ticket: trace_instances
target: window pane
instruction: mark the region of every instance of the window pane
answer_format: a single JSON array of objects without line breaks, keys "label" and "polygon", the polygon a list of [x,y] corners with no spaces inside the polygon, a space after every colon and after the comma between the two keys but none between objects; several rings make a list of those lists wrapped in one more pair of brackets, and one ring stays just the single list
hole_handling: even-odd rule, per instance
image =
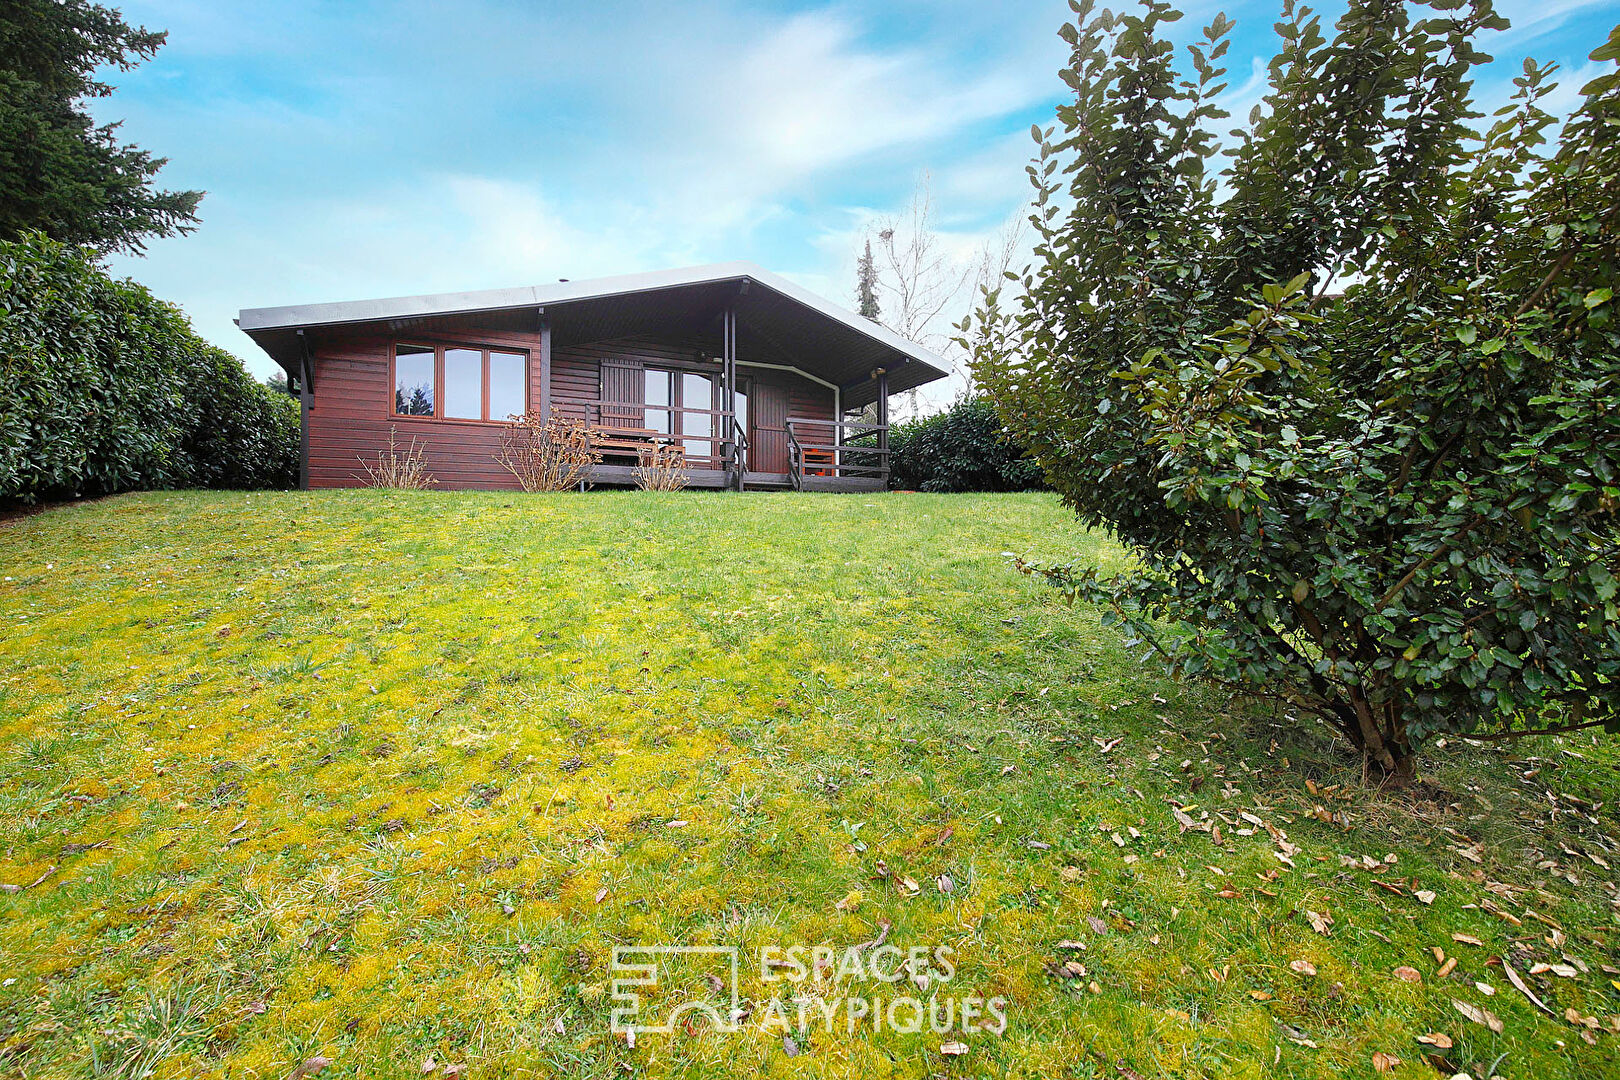
[{"label": "window pane", "polygon": [[445,353],[445,368],[444,391],[445,401],[444,416],[457,418],[478,419],[482,417],[482,354],[480,350],[461,348],[446,348]]},{"label": "window pane", "polygon": [[[649,405],[671,405],[672,372],[648,369],[644,373],[644,401]],[[645,413],[644,426],[654,431],[668,433],[672,432],[670,411],[664,410],[646,409]]]},{"label": "window pane", "polygon": [[[747,383],[743,383],[735,390],[735,407],[736,427],[729,433],[731,438],[751,439],[749,424]],[[747,468],[747,451],[739,444],[737,452],[742,467]]]},{"label": "window pane", "polygon": [[434,350],[427,347],[400,345],[396,347],[395,372],[395,413],[403,415],[432,416],[434,412]]},{"label": "window pane", "polygon": [[[686,373],[681,376],[682,407],[686,409],[712,409],[712,385],[709,377],[701,374]],[[706,413],[687,412],[682,414],[682,432],[687,435],[708,436],[714,434],[714,417]],[[683,440],[687,455],[706,457],[717,455],[718,451],[707,438]]]},{"label": "window pane", "polygon": [[522,354],[491,351],[489,355],[489,420],[505,420],[512,416],[521,416],[526,410],[526,357]]}]

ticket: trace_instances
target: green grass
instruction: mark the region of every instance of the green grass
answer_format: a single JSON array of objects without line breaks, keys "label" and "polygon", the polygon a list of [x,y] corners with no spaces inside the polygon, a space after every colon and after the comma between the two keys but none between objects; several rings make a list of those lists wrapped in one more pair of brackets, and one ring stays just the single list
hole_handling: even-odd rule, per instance
[{"label": "green grass", "polygon": [[[1525,1079],[1616,1074],[1616,903],[1616,749],[1587,734],[1491,752],[1454,744],[1429,756],[1416,798],[1371,793],[1324,730],[1164,679],[1096,620],[1008,569],[1002,551],[1118,563],[1117,548],[1080,532],[1049,496],[332,494],[157,493],[50,511],[0,529],[0,880],[0,899],[0,1075],[286,1077],[312,1056],[333,1059],[322,1076],[420,1076],[426,1058],[473,1076],[1372,1076],[1375,1052],[1403,1059],[1394,1076],[1437,1076],[1417,1035],[1449,1036],[1444,1067]],[[885,921],[889,945],[954,949],[955,976],[918,996],[1008,998],[1005,1035],[825,1029],[794,1033],[792,1058],[779,1030],[718,1034],[701,1025],[628,1043],[609,1031],[614,944],[848,947],[877,938]],[[796,988],[806,997],[898,997],[905,988],[823,975]],[[656,1006],[715,997],[699,971],[683,969],[647,998]],[[745,959],[741,993],[760,1009],[780,990]],[[1505,978],[1504,955],[1556,1015],[1541,1014]],[[1502,1033],[1463,1019],[1453,999],[1500,1017]],[[1574,977],[1529,973],[1536,963],[1572,964]],[[1432,947],[1458,962],[1443,978]]]}]

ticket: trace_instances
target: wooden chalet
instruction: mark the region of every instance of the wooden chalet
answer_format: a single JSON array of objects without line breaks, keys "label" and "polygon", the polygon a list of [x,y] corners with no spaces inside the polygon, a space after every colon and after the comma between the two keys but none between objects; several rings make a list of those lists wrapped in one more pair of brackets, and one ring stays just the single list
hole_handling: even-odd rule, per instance
[{"label": "wooden chalet", "polygon": [[[427,468],[444,488],[511,488],[516,481],[495,459],[508,417],[529,412],[583,420],[602,458],[591,479],[605,485],[630,484],[635,463],[655,447],[679,447],[692,487],[866,492],[886,488],[889,469],[888,396],[945,377],[944,362],[927,350],[750,263],[728,263],[686,269],[494,291],[241,310],[237,324],[284,369],[302,412],[302,485],[307,488],[356,486],[396,431],[399,444],[420,447]],[[875,404],[875,423],[860,417]]]}]

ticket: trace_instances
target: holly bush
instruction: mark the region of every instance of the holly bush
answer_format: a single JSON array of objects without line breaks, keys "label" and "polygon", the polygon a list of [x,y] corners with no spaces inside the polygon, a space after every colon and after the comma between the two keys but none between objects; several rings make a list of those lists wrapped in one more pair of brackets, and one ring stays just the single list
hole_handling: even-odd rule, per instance
[{"label": "holly bush", "polygon": [[961,330],[980,384],[1083,522],[1109,530],[1137,556],[1133,573],[1107,579],[1084,567],[1019,564],[1070,593],[1106,604],[1106,615],[1183,675],[1213,679],[1327,719],[1388,779],[1411,781],[1416,746],[1438,731],[1488,739],[1616,722],[1619,689],[1620,328],[1613,295],[1620,259],[1620,27],[1591,56],[1603,66],[1563,125],[1542,108],[1554,67],[1526,60],[1513,102],[1486,119],[1474,107],[1471,78],[1485,33],[1507,28],[1489,2],[1353,0],[1329,39],[1315,14],[1284,0],[1266,99],[1226,141],[1217,136],[1229,20],[1218,14],[1179,68],[1164,29],[1181,14],[1161,0],[1116,16],[1081,0],[1062,34],[1073,52],[1062,77],[1072,97],[1050,127],[1034,129],[1035,262],[983,298]]}]

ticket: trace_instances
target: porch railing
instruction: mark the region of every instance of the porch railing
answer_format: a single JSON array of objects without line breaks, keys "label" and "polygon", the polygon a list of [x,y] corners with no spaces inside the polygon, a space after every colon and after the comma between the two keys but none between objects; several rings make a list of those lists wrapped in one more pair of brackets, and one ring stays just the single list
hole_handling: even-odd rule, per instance
[{"label": "porch railing", "polygon": [[890,425],[790,416],[785,422],[789,454],[790,478],[794,487],[821,486],[821,481],[851,480],[877,488],[886,488],[890,471],[890,451],[887,444]]},{"label": "porch railing", "polygon": [[[716,463],[718,467],[729,467],[742,460],[738,450],[746,450],[746,439],[737,440],[738,427],[734,415],[724,410],[591,399],[573,399],[557,405],[559,414],[577,416],[607,447],[603,455],[610,457],[632,457],[637,455],[637,444],[644,444],[649,448],[672,444],[684,446],[688,459]],[[686,417],[700,417],[708,419],[695,431],[687,431]]]}]

